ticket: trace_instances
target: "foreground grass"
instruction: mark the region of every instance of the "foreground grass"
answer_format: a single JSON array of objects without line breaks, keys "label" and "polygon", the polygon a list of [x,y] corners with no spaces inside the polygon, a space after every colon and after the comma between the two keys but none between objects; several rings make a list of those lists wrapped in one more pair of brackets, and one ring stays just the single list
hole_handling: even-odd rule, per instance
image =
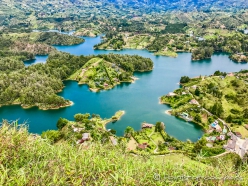
[{"label": "foreground grass", "polygon": [[[231,166],[227,167],[218,166],[217,168],[208,165],[202,166],[197,162],[188,160],[186,161],[179,161],[180,157],[173,156],[173,161],[169,161],[169,156],[156,156],[152,157],[143,153],[139,156],[134,156],[125,152],[126,145],[120,145],[116,147],[108,144],[92,144],[86,148],[78,146],[73,146],[67,142],[63,142],[53,145],[40,137],[29,134],[24,126],[12,126],[4,122],[0,129],[0,185],[93,185],[204,185],[247,185],[247,168],[241,169],[235,169]],[[241,181],[234,179],[224,181],[220,179],[226,176],[234,178],[239,174],[244,179]],[[179,176],[192,176],[187,181]],[[194,179],[201,176],[203,178]]]}]

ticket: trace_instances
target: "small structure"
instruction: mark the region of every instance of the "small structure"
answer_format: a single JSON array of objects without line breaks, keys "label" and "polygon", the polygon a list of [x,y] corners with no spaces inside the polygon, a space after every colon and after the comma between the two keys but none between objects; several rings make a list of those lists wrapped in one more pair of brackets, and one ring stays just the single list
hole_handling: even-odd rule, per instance
[{"label": "small structure", "polygon": [[176,147],[169,147],[168,149],[171,151],[176,150]]},{"label": "small structure", "polygon": [[207,143],[206,146],[210,148],[214,146],[213,145],[212,143]]},{"label": "small structure", "polygon": [[214,136],[208,136],[210,137],[206,137],[206,140],[210,142],[214,142],[217,138]]},{"label": "small structure", "polygon": [[116,138],[115,138],[112,136],[110,136],[110,139],[113,145],[116,146],[118,144]]},{"label": "small structure", "polygon": [[106,83],[104,83],[105,88],[107,86],[109,85]]},{"label": "small structure", "polygon": [[244,34],[248,34],[248,29],[246,29],[245,31],[244,29]]},{"label": "small structure", "polygon": [[83,133],[82,136],[82,140],[87,141],[90,139],[90,133]]},{"label": "small structure", "polygon": [[72,124],[72,128],[74,132],[80,132],[85,129],[83,128],[78,128],[73,125]]},{"label": "small structure", "polygon": [[95,82],[96,87],[97,86],[100,86],[100,82]]},{"label": "small structure", "polygon": [[143,144],[138,144],[138,148],[143,150],[147,148],[149,146],[148,143],[141,143]]},{"label": "small structure", "polygon": [[187,93],[186,92],[182,92],[182,95],[187,95]]},{"label": "small structure", "polygon": [[192,104],[199,105],[198,101],[197,101],[194,99],[193,99],[188,103]]},{"label": "small structure", "polygon": [[227,131],[226,127],[224,127],[222,133],[225,134],[227,133]]},{"label": "small structure", "polygon": [[221,135],[220,134],[219,139],[223,141],[224,139],[225,141],[225,135]]},{"label": "small structure", "polygon": [[222,132],[222,128],[217,124],[219,123],[213,122],[210,126],[218,132]]},{"label": "small structure", "polygon": [[201,37],[198,37],[198,41],[204,41],[205,39]]},{"label": "small structure", "polygon": [[147,123],[143,123],[142,125],[142,129],[147,128],[151,128],[155,126],[152,124]]},{"label": "small structure", "polygon": [[167,97],[172,97],[177,95],[177,94],[173,92],[169,92],[167,95]]},{"label": "small structure", "polygon": [[235,135],[240,138],[242,138],[242,136],[240,132],[235,132]]},{"label": "small structure", "polygon": [[188,113],[184,112],[180,114],[181,117],[187,121],[192,121],[193,120],[189,115]]},{"label": "small structure", "polygon": [[191,85],[191,88],[196,89],[197,87],[197,85],[193,85],[192,87]]},{"label": "small structure", "polygon": [[83,130],[83,128],[74,128],[73,131],[75,132],[79,132]]},{"label": "small structure", "polygon": [[210,141],[214,142],[216,139],[215,135],[214,137],[213,135],[210,139]]},{"label": "small structure", "polygon": [[232,77],[235,75],[231,72],[232,73],[228,73],[227,76]]}]

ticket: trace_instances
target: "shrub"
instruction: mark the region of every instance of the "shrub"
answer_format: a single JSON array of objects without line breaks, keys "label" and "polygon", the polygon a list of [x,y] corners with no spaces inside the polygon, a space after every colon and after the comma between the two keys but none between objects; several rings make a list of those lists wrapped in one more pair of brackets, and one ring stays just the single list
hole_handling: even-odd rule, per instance
[{"label": "shrub", "polygon": [[59,130],[60,130],[65,126],[66,126],[69,121],[68,120],[64,118],[60,118],[57,123],[57,125],[56,125]]},{"label": "shrub", "polygon": [[47,130],[49,131],[42,132],[41,137],[45,139],[47,139],[52,143],[54,143],[58,141],[62,138],[62,136],[60,132],[55,130]]}]

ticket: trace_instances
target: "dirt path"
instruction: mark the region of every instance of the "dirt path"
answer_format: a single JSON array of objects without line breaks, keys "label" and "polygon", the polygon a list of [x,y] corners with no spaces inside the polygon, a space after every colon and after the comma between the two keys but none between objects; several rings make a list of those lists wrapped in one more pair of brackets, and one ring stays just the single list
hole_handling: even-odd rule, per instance
[{"label": "dirt path", "polygon": [[156,147],[156,150],[155,148],[154,153],[157,153],[158,147],[158,146],[155,142],[151,137],[154,133],[154,131],[147,137],[149,137],[152,142],[153,142]]},{"label": "dirt path", "polygon": [[225,152],[215,156],[211,156],[210,158],[215,158],[223,156],[229,153],[232,153],[228,151],[225,151]]},{"label": "dirt path", "polygon": [[80,75],[80,77],[83,77],[85,73],[89,68],[89,67],[94,66],[94,67],[98,65],[98,63],[103,59],[101,59],[91,65],[87,68],[86,69],[82,69],[82,71]]}]

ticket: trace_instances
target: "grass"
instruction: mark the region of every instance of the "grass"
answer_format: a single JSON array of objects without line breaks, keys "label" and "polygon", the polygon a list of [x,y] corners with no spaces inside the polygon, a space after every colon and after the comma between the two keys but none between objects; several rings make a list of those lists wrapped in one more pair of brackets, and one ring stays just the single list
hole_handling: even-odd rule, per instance
[{"label": "grass", "polygon": [[232,131],[239,132],[240,132],[243,138],[248,138],[248,130],[243,126],[237,126],[239,127],[235,127],[231,128],[234,130]]},{"label": "grass", "polygon": [[167,50],[168,51],[160,51],[155,53],[155,55],[161,55],[171,57],[177,57],[178,55],[176,52]]},{"label": "grass", "polygon": [[[0,185],[4,185],[8,186],[13,185],[69,185],[145,185],[223,185],[247,185],[247,167],[234,170],[233,166],[227,167],[221,162],[216,167],[203,164],[189,159],[182,155],[152,156],[142,152],[138,157],[125,152],[126,146],[121,144],[115,147],[111,145],[92,144],[86,149],[79,146],[74,146],[64,141],[57,145],[52,145],[47,141],[38,136],[35,137],[27,132],[27,129],[23,126],[11,126],[5,122],[0,129],[0,163]],[[224,181],[220,179],[227,175],[233,178],[239,175],[244,179],[239,181],[233,179]],[[178,179],[179,176],[201,177],[198,179]],[[214,176],[217,179],[206,179]],[[154,176],[160,175],[160,179]],[[168,175],[171,179],[165,179]]]}]

